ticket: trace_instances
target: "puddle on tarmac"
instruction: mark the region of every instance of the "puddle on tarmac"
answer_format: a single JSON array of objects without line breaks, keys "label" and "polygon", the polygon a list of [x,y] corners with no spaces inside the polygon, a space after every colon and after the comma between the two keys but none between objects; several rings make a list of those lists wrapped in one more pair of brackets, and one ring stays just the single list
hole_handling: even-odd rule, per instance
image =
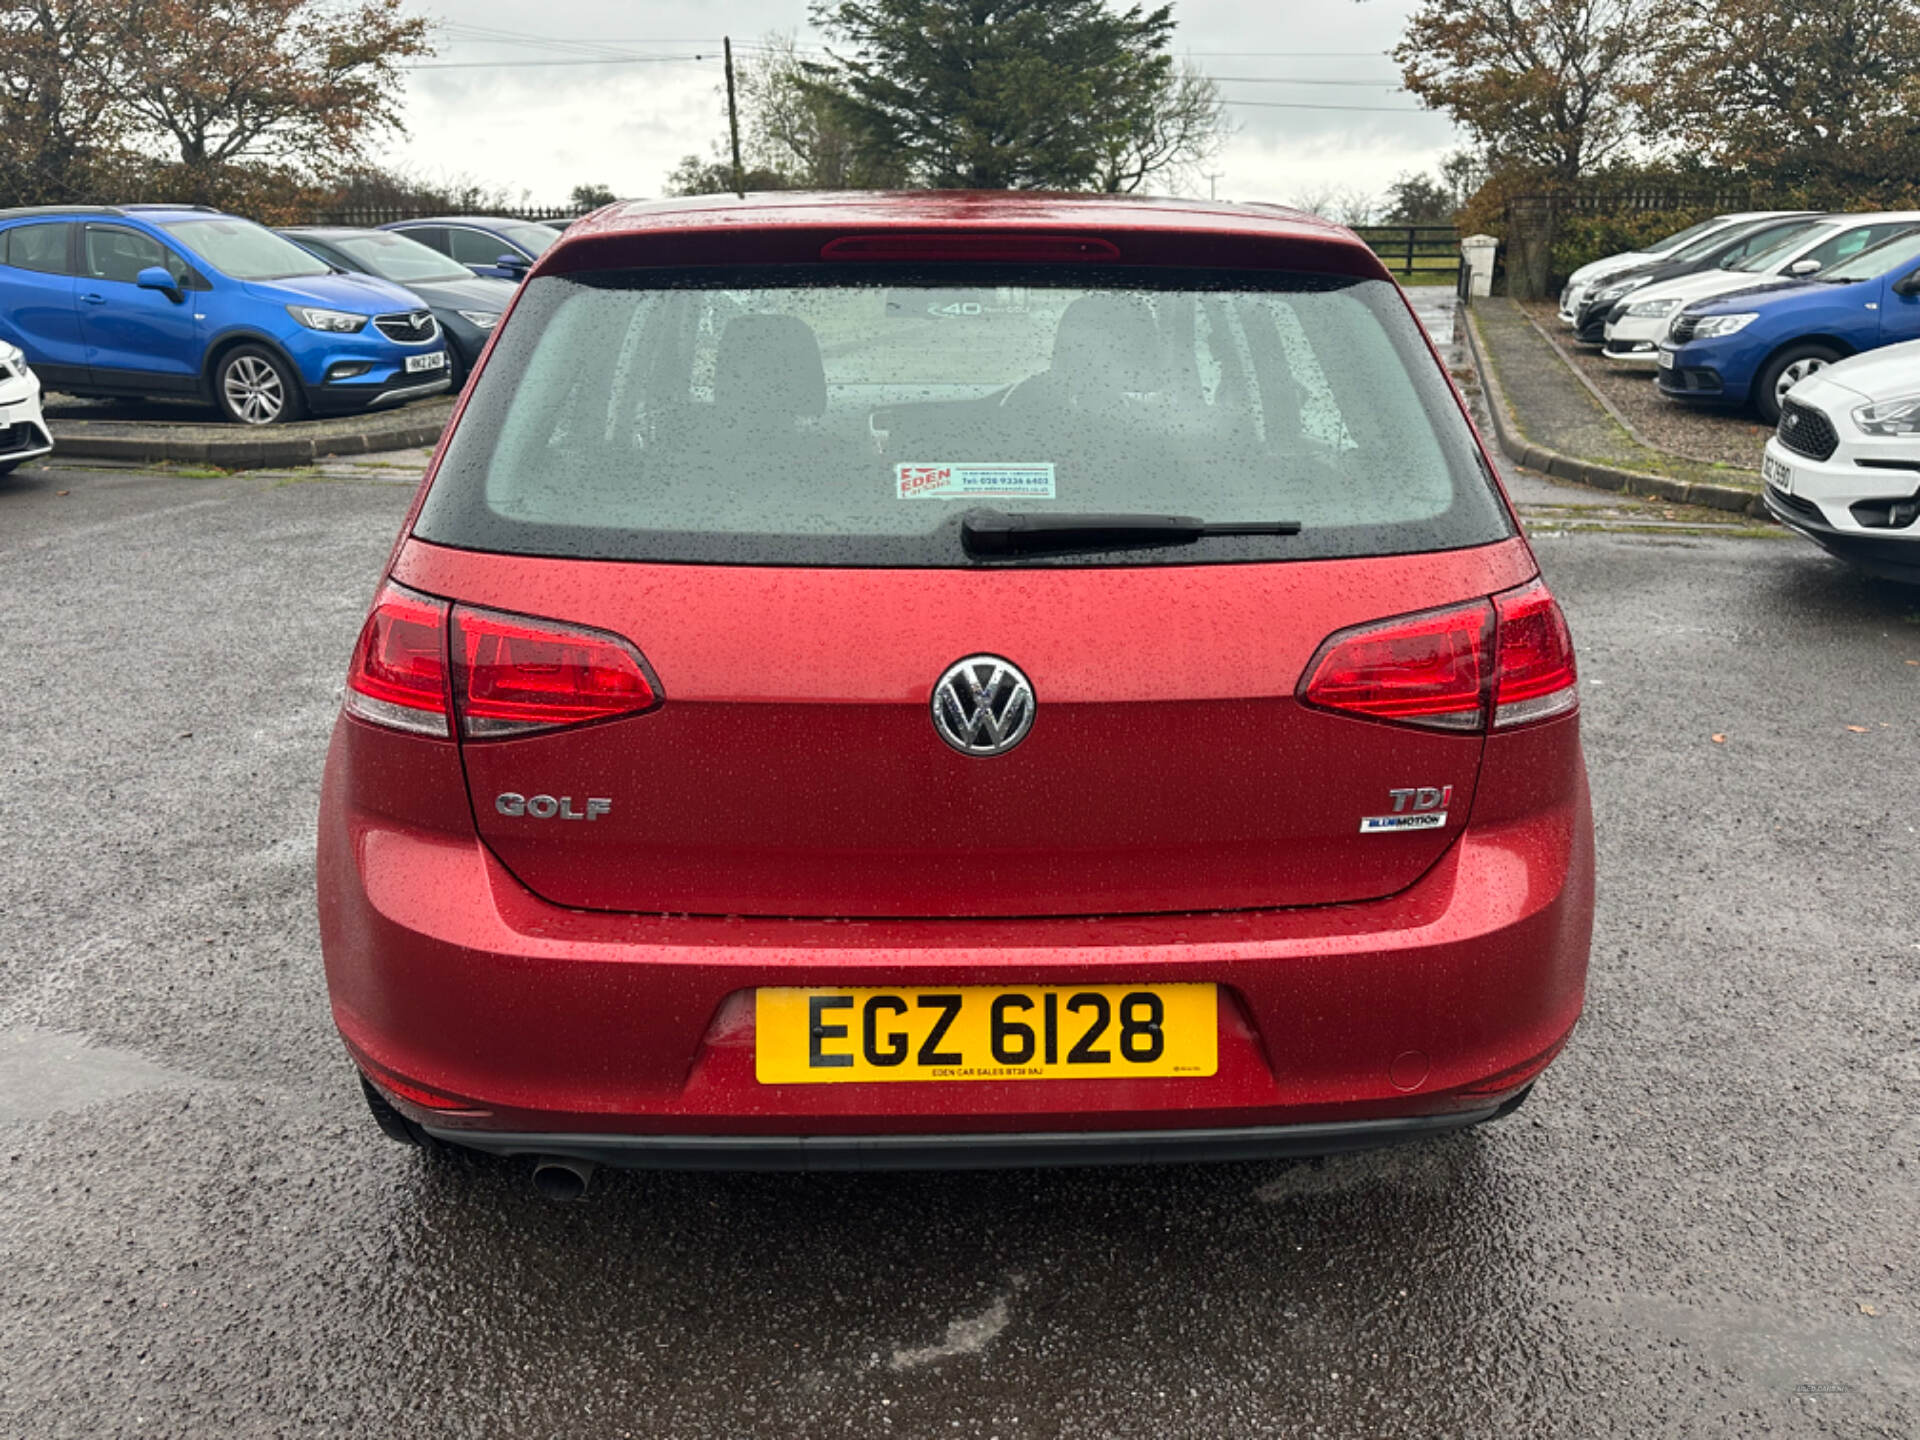
[{"label": "puddle on tarmac", "polygon": [[0,1029],[0,1124],[36,1120],[148,1090],[189,1087],[200,1083],[190,1076],[161,1067],[134,1052],[92,1045],[85,1037],[32,1027]]}]

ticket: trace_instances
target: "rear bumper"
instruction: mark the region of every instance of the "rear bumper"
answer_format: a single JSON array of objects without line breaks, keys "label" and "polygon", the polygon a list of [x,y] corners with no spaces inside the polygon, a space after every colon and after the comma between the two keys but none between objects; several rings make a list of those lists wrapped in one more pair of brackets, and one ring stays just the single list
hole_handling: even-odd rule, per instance
[{"label": "rear bumper", "polygon": [[[760,1151],[805,1164],[826,1151],[872,1156],[856,1139],[882,1136],[928,1164],[1003,1163],[945,1156],[949,1136],[990,1156],[1083,1133],[1089,1160],[1134,1156],[1139,1132],[1185,1132],[1191,1146],[1301,1147],[1378,1143],[1406,1120],[1436,1127],[1473,1123],[1530,1083],[1563,1043],[1582,1009],[1593,901],[1593,832],[1574,719],[1496,738],[1510,792],[1483,780],[1470,825],[1421,881],[1382,901],[1287,910],[1075,919],[846,922],[612,914],[562,909],[530,895],[475,837],[454,746],[393,736],[343,718],[328,760],[318,847],[321,934],[335,1020],[357,1063],[408,1117],[459,1143],[632,1163],[740,1163]],[[1062,985],[1209,982],[1219,986],[1218,1072],[1208,1077],[761,1085],[755,1075],[754,990],[762,986]],[[444,796],[404,817],[384,810],[403,795]],[[371,782],[351,801],[351,771]]]},{"label": "rear bumper", "polygon": [[425,1126],[434,1138],[504,1156],[560,1157],[624,1169],[821,1171],[1002,1168],[1234,1161],[1325,1155],[1408,1142],[1465,1128],[1509,1114],[1526,1095],[1524,1090],[1502,1104],[1433,1117],[1267,1127],[976,1134],[916,1134],[845,1136],[617,1136],[569,1134],[487,1134]]}]

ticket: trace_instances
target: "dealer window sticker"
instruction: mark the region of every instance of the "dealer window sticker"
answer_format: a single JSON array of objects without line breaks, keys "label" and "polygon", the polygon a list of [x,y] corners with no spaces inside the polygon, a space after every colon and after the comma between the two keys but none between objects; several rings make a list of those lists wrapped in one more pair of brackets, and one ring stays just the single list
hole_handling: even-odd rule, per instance
[{"label": "dealer window sticker", "polygon": [[958,462],[933,464],[900,464],[896,466],[896,498],[903,500],[982,498],[1056,498],[1055,467],[1051,462],[1012,462],[1008,463]]}]

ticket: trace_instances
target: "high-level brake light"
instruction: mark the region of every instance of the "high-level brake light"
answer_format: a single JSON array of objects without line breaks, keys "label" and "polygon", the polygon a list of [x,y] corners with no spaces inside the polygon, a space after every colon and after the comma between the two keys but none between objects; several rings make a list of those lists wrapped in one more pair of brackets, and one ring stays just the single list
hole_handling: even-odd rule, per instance
[{"label": "high-level brake light", "polygon": [[1113,261],[1120,258],[1120,248],[1109,240],[1096,237],[1053,234],[989,233],[952,233],[934,231],[866,234],[839,237],[823,245],[821,259],[846,262],[881,261],[1044,263]]}]

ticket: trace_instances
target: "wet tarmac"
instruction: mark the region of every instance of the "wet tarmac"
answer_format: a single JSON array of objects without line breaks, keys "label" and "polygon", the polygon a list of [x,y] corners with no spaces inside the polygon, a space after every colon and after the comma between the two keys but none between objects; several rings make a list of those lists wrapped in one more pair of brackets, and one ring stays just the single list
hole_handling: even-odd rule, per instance
[{"label": "wet tarmac", "polygon": [[[1580,643],[1600,849],[1600,898],[1587,1019],[1525,1109],[1494,1128],[1404,1149],[1317,1163],[896,1176],[607,1175],[579,1205],[541,1202],[520,1164],[416,1154],[383,1140],[365,1114],[327,1015],[311,901],[315,787],[350,644],[409,492],[394,472],[339,467],[325,476],[203,478],[39,468],[0,485],[0,1436],[1244,1436],[1916,1435],[1920,1420],[1920,594],[1860,578],[1803,543],[1603,524],[1544,532],[1538,547]],[[1578,502],[1529,482],[1542,507]]]}]

